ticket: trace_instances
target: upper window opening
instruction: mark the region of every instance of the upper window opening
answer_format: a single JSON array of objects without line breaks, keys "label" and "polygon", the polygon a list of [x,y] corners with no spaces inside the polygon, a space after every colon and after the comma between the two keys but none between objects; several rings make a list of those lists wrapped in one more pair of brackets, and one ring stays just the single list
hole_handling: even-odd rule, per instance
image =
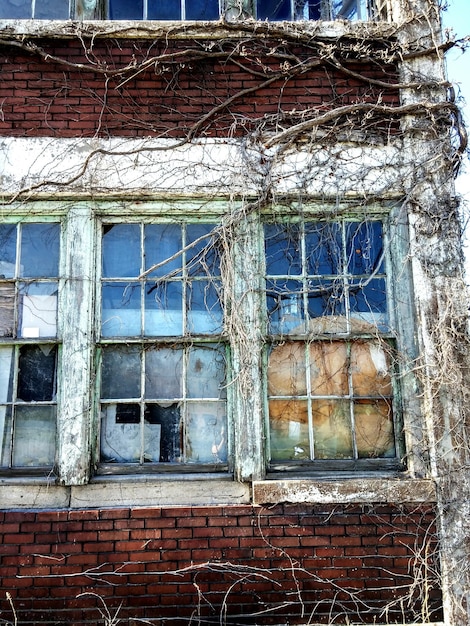
[{"label": "upper window opening", "polygon": [[[209,21],[216,20],[228,10],[245,15],[250,14],[261,20],[280,21],[334,19],[362,20],[368,18],[367,0],[262,0],[222,3],[218,0],[122,0],[79,0],[75,2],[71,0],[0,0],[0,19],[45,19],[52,20],[83,19],[140,20],[196,20]],[[239,5],[243,6],[239,9],[234,7]]]}]

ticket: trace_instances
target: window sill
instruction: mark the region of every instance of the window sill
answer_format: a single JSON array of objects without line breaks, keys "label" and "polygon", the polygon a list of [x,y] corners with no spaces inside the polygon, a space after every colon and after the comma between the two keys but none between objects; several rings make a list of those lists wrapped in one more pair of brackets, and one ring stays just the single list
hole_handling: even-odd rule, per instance
[{"label": "window sill", "polygon": [[281,502],[298,503],[332,504],[337,503],[385,503],[424,502],[428,503],[437,501],[434,481],[423,479],[400,478],[374,477],[340,478],[337,475],[329,479],[278,479],[258,481],[253,481],[253,504],[259,505],[266,504],[276,504]]}]

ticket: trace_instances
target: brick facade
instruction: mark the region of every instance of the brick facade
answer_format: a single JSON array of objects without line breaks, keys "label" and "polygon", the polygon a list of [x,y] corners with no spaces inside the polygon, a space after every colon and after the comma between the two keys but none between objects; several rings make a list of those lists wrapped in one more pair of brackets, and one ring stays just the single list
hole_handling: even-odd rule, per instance
[{"label": "brick facade", "polygon": [[[356,623],[398,623],[439,619],[440,594],[436,581],[434,510],[429,506],[315,505],[285,505],[269,507],[237,506],[38,511],[0,513],[1,526],[0,565],[3,576],[0,618],[12,619],[5,593],[9,591],[21,626],[98,623],[103,600],[111,613],[119,609],[120,624],[133,623],[132,618],[172,624],[192,618],[198,623],[217,623],[226,610],[227,624],[249,624],[347,623],[347,619]],[[426,607],[421,601],[426,586]]]}]

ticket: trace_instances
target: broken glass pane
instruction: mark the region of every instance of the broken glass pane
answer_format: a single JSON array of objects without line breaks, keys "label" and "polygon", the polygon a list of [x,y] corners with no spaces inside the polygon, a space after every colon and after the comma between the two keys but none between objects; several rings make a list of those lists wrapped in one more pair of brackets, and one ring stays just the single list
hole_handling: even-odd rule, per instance
[{"label": "broken glass pane", "polygon": [[193,333],[209,334],[220,333],[222,329],[222,311],[216,287],[213,283],[206,281],[192,281],[189,285],[188,303],[189,307],[188,314],[188,330]]},{"label": "broken glass pane", "polygon": [[104,346],[102,352],[101,381],[101,398],[106,399],[131,398],[140,398],[141,394],[140,387],[141,367],[140,346],[130,345],[121,345],[119,346]]},{"label": "broken glass pane", "polygon": [[54,282],[45,283],[34,282],[30,283],[21,283],[19,287],[19,297],[18,336],[23,337],[35,338],[38,337],[55,337],[57,333],[57,302],[58,284]]},{"label": "broken glass pane", "polygon": [[145,271],[153,266],[162,263],[158,268],[149,273],[149,277],[154,276],[161,277],[166,276],[173,277],[180,274],[179,270],[181,269],[183,256],[180,252],[182,248],[182,239],[181,226],[173,224],[153,224],[145,226],[144,230],[145,244]]},{"label": "broken glass pane", "polygon": [[162,281],[157,283],[149,282],[145,283],[145,327],[144,331],[146,336],[180,336],[183,332],[182,289],[182,282],[178,282]]},{"label": "broken glass pane", "polygon": [[[147,403],[145,413],[145,421],[150,425],[160,425],[160,456],[155,460],[162,462],[176,463],[181,462],[182,430],[180,407],[178,403]],[[157,456],[156,452],[152,451],[150,443],[146,443],[146,450],[152,457]],[[157,447],[153,446],[153,450],[158,451]]]},{"label": "broken glass pane", "polygon": [[55,223],[33,223],[31,224],[22,224],[21,229],[21,240],[20,277],[58,277],[60,225]]},{"label": "broken glass pane", "polygon": [[42,401],[49,401],[54,399],[56,391],[55,387],[56,377],[56,362],[57,346],[45,345],[24,345],[20,347],[19,354],[18,374],[17,399],[25,402]]},{"label": "broken glass pane", "polygon": [[16,225],[10,224],[0,224],[0,278],[12,278],[15,276],[16,256]]},{"label": "broken glass pane", "polygon": [[388,458],[396,456],[394,437],[393,417],[391,403],[389,400],[357,400],[354,404],[355,430],[358,453],[359,458]]},{"label": "broken glass pane", "polygon": [[137,224],[119,224],[105,226],[103,230],[102,249],[102,276],[108,278],[114,278],[135,277],[139,276],[141,269],[141,249],[140,226]]},{"label": "broken glass pane", "polygon": [[341,229],[338,223],[323,222],[306,224],[305,242],[307,263],[307,271],[309,275],[336,275],[342,273],[342,258]]},{"label": "broken glass pane", "polygon": [[270,437],[271,459],[275,461],[301,460],[310,458],[309,430],[308,425],[308,405],[306,400],[290,399],[286,400],[269,400]]},{"label": "broken glass pane", "polygon": [[0,282],[0,337],[12,337],[14,333],[15,324],[14,320],[15,316],[15,287],[13,283]]},{"label": "broken glass pane", "polygon": [[287,276],[298,275],[302,273],[301,242],[300,226],[296,224],[287,224],[283,225],[273,224],[265,225],[265,244],[266,266],[266,275],[272,275]]},{"label": "broken glass pane", "polygon": [[341,459],[353,457],[352,434],[351,429],[350,406],[348,401],[312,400],[312,414],[314,434],[314,444],[315,458],[322,459]]},{"label": "broken glass pane", "polygon": [[[141,441],[140,408],[138,404],[113,404],[102,407],[102,414],[100,439],[101,459],[104,462],[139,462],[141,455]],[[137,424],[133,418],[136,414],[139,418]]]},{"label": "broken glass pane", "polygon": [[191,402],[188,406],[187,424],[185,434],[186,444],[185,449],[187,462],[204,463],[225,463],[227,459],[226,423],[225,410],[225,403],[217,402],[199,402],[195,403]]},{"label": "broken glass pane", "polygon": [[392,384],[390,372],[390,357],[386,349],[386,344],[372,341],[357,341],[351,344],[350,366],[352,379],[352,383],[354,396],[384,397],[392,395]]},{"label": "broken glass pane", "polygon": [[192,347],[189,352],[189,359],[187,377],[187,394],[189,398],[224,398],[226,394],[224,382],[225,382],[225,351],[223,346],[207,345],[199,347]]},{"label": "broken glass pane", "polygon": [[13,441],[13,467],[50,466],[54,465],[56,430],[55,406],[27,406],[17,405],[15,411],[15,423]]},{"label": "broken glass pane", "polygon": [[183,350],[163,347],[161,348],[150,348],[145,353],[145,398],[150,399],[180,399],[182,395],[183,367]]},{"label": "broken glass pane", "polygon": [[115,336],[137,336],[141,334],[141,289],[139,283],[112,282],[114,283],[104,283],[102,287],[102,336],[106,337]]}]

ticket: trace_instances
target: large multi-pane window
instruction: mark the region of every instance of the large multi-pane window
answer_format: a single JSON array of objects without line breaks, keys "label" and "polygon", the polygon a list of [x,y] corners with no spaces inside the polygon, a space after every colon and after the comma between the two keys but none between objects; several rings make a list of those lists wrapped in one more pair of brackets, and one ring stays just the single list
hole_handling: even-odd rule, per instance
[{"label": "large multi-pane window", "polygon": [[394,407],[391,326],[387,294],[387,281],[384,250],[384,230],[381,221],[365,221],[342,220],[335,222],[306,222],[265,225],[265,236],[267,312],[270,341],[267,372],[271,463],[302,463],[318,460],[351,461],[396,459],[399,453],[399,435]]},{"label": "large multi-pane window", "polygon": [[84,19],[137,20],[218,20],[223,13],[239,15],[251,14],[258,19],[277,21],[335,19],[363,20],[369,18],[369,8],[367,0],[253,0],[240,2],[229,0],[225,2],[218,0],[129,0],[78,0],[74,2],[67,0],[0,0],[0,19],[52,19],[63,20],[71,18]]},{"label": "large multi-pane window", "polygon": [[129,224],[104,224],[102,236],[101,326],[101,406],[100,461],[104,463],[157,463],[225,466],[227,462],[226,347],[221,338],[222,328],[220,265],[216,246],[211,236],[213,224],[199,223],[153,224],[133,223]]},{"label": "large multi-pane window", "polygon": [[[62,466],[74,475],[62,457],[79,436],[85,447],[75,452],[81,466],[103,474],[158,472],[229,472],[245,462],[241,455],[253,448],[246,437],[256,438],[260,465],[268,471],[399,469],[403,451],[397,364],[401,338],[396,329],[396,280],[390,280],[390,235],[387,217],[308,219],[288,215],[254,224],[243,236],[243,246],[219,241],[217,211],[198,222],[198,212],[180,215],[173,211],[151,220],[128,215],[93,217],[90,210],[74,208],[62,221],[28,220],[0,224],[0,470],[7,473],[47,473]],[[247,347],[244,338],[248,333],[253,339]],[[254,333],[242,324],[253,324]]]},{"label": "large multi-pane window", "polygon": [[0,459],[1,468],[52,467],[55,459],[56,421],[57,333],[57,313],[59,282],[60,225],[56,223],[23,223],[16,224],[0,224]]}]

